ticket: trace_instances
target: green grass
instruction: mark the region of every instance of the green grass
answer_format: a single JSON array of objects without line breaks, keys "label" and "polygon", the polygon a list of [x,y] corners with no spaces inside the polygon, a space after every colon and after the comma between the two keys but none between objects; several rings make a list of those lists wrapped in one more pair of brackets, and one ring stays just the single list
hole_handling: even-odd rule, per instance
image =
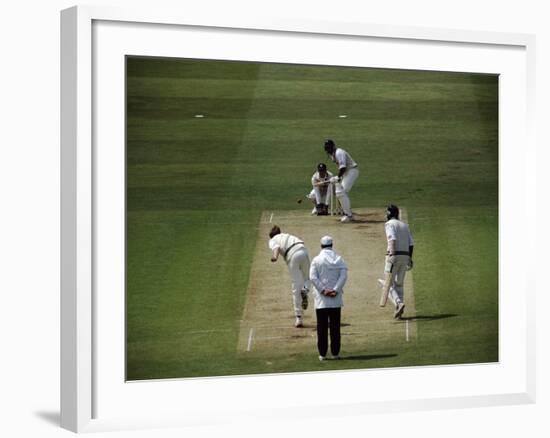
[{"label": "green grass", "polygon": [[390,202],[406,207],[416,243],[414,281],[417,312],[420,317],[416,342],[400,342],[346,361],[323,364],[323,369],[336,369],[498,361],[498,80],[496,76],[471,74],[160,59],[127,58],[127,379],[138,379],[319,370],[315,350],[274,360],[268,356],[251,359],[237,354],[236,344],[260,212],[269,209],[296,209],[295,199],[309,192],[309,181],[317,162],[328,161],[322,147],[323,138],[332,137],[360,163],[361,174],[350,196],[354,206],[381,207]]}]

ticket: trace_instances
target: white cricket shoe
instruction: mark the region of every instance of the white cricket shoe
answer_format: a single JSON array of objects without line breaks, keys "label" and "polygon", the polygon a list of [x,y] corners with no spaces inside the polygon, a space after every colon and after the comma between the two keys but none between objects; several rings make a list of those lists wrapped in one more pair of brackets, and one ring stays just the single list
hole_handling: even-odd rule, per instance
[{"label": "white cricket shoe", "polygon": [[317,212],[316,208],[313,208],[312,212],[311,210],[311,215],[316,215],[317,213]]},{"label": "white cricket shoe", "polygon": [[296,328],[300,328],[304,326],[303,325],[302,317],[296,317],[295,326]]},{"label": "white cricket shoe", "polygon": [[344,215],[343,217],[342,215],[341,222],[344,223],[348,223],[352,221],[352,217],[350,216]]},{"label": "white cricket shoe", "polygon": [[338,355],[334,356],[331,358],[334,360],[339,360],[342,358]]},{"label": "white cricket shoe", "polygon": [[319,356],[319,361],[323,362],[321,361],[326,361],[326,357],[324,356]]}]

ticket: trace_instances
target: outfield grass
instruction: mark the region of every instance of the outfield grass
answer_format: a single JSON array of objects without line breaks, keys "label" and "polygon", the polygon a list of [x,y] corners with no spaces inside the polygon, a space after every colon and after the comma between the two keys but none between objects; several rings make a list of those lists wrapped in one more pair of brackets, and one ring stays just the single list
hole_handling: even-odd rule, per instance
[{"label": "outfield grass", "polygon": [[417,339],[412,343],[399,342],[366,354],[380,357],[323,364],[326,369],[484,362],[498,361],[498,78],[490,75],[282,65],[138,58],[127,60],[127,378],[136,379],[319,370],[314,349],[274,363],[265,357],[251,359],[237,354],[236,345],[260,213],[269,209],[284,210],[297,209],[296,199],[309,192],[309,180],[318,162],[327,161],[322,146],[325,137],[332,137],[359,162],[361,174],[351,194],[352,206],[381,207],[390,202],[406,206],[416,243],[414,277],[416,306],[419,317]]}]

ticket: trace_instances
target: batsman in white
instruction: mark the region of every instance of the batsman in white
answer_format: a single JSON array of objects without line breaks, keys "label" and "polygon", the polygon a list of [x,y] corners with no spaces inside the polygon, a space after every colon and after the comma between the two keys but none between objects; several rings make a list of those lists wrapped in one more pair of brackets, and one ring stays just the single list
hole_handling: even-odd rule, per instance
[{"label": "batsman in white", "polygon": [[348,194],[359,174],[358,165],[352,158],[348,152],[341,148],[337,148],[335,143],[332,139],[327,139],[324,144],[324,149],[326,152],[338,166],[338,175],[331,178],[331,182],[336,184],[335,186],[336,196],[340,202],[344,213],[341,219],[341,222],[351,222],[353,217],[351,207],[351,202]]},{"label": "batsman in white", "polygon": [[312,190],[307,196],[313,203],[314,207],[311,214],[324,215],[328,215],[328,207],[330,203],[331,190],[329,190],[330,180],[334,175],[328,171],[325,163],[319,163],[317,167],[317,172],[314,173],[311,178]]},{"label": "batsman in white", "polygon": [[385,306],[388,295],[394,306],[394,318],[401,319],[405,307],[404,298],[404,280],[407,271],[411,269],[413,265],[412,258],[414,244],[409,225],[399,219],[399,208],[395,205],[391,204],[386,207],[386,217],[385,230],[387,241],[387,252],[385,260],[385,272],[386,280],[378,280],[383,286],[383,291],[380,305]]},{"label": "batsman in white", "polygon": [[307,309],[308,305],[309,277],[310,261],[308,253],[303,241],[299,238],[290,234],[282,233],[280,227],[274,225],[269,234],[270,239],[269,246],[272,252],[271,258],[271,262],[276,262],[281,255],[286,261],[291,279],[291,288],[293,299],[293,306],[296,319],[295,324],[295,328],[303,327],[303,311]]}]

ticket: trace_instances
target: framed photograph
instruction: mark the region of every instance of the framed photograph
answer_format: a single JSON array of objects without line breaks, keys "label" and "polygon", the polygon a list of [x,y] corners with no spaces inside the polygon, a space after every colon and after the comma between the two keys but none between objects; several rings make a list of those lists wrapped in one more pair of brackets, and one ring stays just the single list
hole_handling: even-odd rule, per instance
[{"label": "framed photograph", "polygon": [[[272,19],[226,23],[222,17],[76,6],[62,12],[61,46],[62,56],[62,426],[75,432],[213,423],[247,418],[296,418],[296,411],[331,405],[330,415],[534,402],[534,270],[527,257],[534,245],[534,237],[519,232],[535,198],[535,148],[532,136],[534,37],[527,35]],[[298,387],[301,397],[288,398]]]}]

